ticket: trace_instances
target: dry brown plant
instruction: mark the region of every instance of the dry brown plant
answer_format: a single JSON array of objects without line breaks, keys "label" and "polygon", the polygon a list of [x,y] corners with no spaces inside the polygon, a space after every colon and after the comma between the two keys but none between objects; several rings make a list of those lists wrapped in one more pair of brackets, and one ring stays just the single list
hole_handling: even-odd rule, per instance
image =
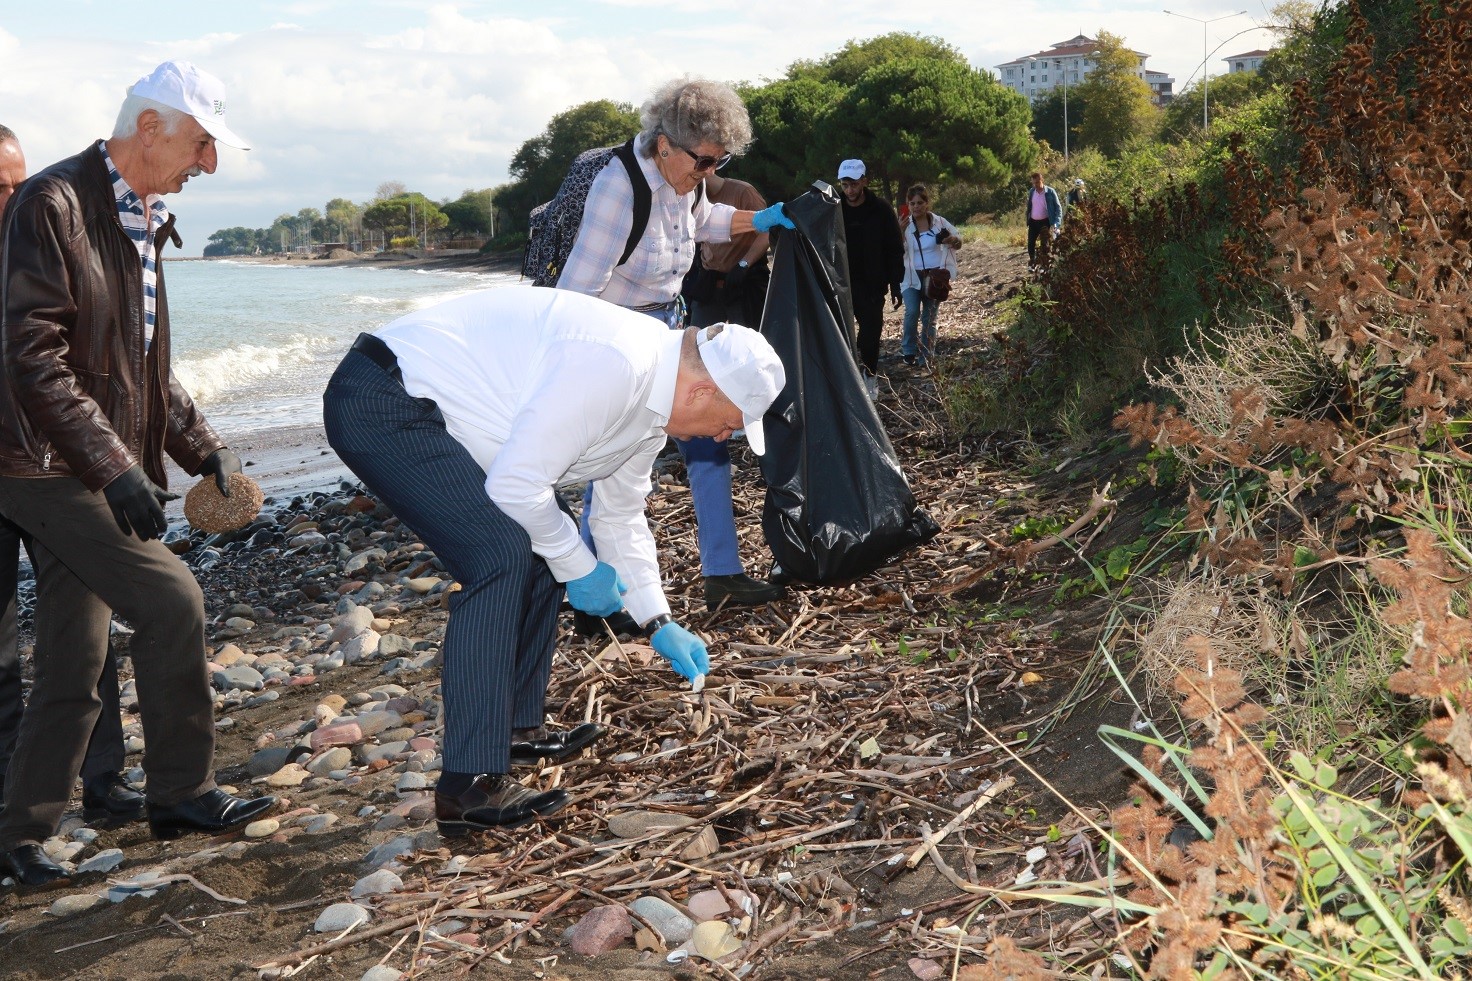
[{"label": "dry brown plant", "polygon": [[1183,671],[1194,667],[1199,659],[1193,639],[1210,636],[1218,663],[1244,676],[1253,690],[1262,691],[1272,686],[1264,655],[1275,655],[1279,660],[1279,676],[1287,660],[1283,654],[1284,620],[1281,609],[1258,591],[1234,582],[1221,575],[1209,573],[1203,576],[1181,580],[1165,586],[1163,605],[1147,618],[1139,632],[1140,663],[1151,697],[1165,696],[1176,690],[1177,680]]}]

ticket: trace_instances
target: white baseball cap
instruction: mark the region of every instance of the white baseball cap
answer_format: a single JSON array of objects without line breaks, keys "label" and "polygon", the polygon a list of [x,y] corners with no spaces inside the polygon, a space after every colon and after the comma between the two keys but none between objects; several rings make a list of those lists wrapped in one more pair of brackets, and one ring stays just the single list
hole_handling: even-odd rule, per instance
[{"label": "white baseball cap", "polygon": [[219,79],[187,62],[165,61],[149,74],[142,77],[129,89],[129,94],[141,96],[185,113],[195,119],[216,141],[238,149],[249,150],[249,145],[225,124],[226,102],[224,85]]},{"label": "white baseball cap", "polygon": [[753,452],[759,455],[766,449],[761,420],[785,385],[785,370],[779,358],[767,340],[755,330],[736,324],[724,323],[697,330],[697,345],[704,367],[721,392],[742,411],[746,439]]},{"label": "white baseball cap", "polygon": [[838,178],[857,180],[863,178],[867,172],[862,159],[845,159],[838,168]]}]

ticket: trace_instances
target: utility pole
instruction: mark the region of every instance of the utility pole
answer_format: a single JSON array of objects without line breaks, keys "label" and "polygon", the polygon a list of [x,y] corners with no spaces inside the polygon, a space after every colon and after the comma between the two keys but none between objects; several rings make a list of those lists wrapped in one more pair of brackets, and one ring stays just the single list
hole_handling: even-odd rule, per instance
[{"label": "utility pole", "polygon": [[1209,99],[1209,79],[1207,26],[1212,23],[1229,18],[1246,14],[1246,10],[1220,16],[1206,20],[1170,11],[1164,10],[1165,14],[1195,21],[1203,25],[1203,133],[1208,129],[1209,123],[1208,103]]}]

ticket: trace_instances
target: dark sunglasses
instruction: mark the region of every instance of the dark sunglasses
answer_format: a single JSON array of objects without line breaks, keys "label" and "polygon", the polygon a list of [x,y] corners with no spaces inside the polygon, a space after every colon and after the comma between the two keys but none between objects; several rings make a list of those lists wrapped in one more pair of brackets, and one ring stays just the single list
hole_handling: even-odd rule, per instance
[{"label": "dark sunglasses", "polygon": [[698,155],[689,149],[677,144],[673,144],[687,154],[693,160],[695,171],[720,170],[732,159],[732,154],[728,152],[718,157],[707,155]]}]

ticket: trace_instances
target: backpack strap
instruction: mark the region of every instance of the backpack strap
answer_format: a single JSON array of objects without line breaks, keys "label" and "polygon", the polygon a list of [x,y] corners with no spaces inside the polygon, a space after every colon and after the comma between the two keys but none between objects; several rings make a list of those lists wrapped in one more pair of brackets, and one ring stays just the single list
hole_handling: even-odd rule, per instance
[{"label": "backpack strap", "polygon": [[647,181],[643,174],[634,149],[634,139],[632,138],[614,150],[614,154],[623,164],[628,174],[633,192],[633,219],[628,239],[617,265],[622,265],[629,259],[646,230],[652,209],[652,194]]}]

